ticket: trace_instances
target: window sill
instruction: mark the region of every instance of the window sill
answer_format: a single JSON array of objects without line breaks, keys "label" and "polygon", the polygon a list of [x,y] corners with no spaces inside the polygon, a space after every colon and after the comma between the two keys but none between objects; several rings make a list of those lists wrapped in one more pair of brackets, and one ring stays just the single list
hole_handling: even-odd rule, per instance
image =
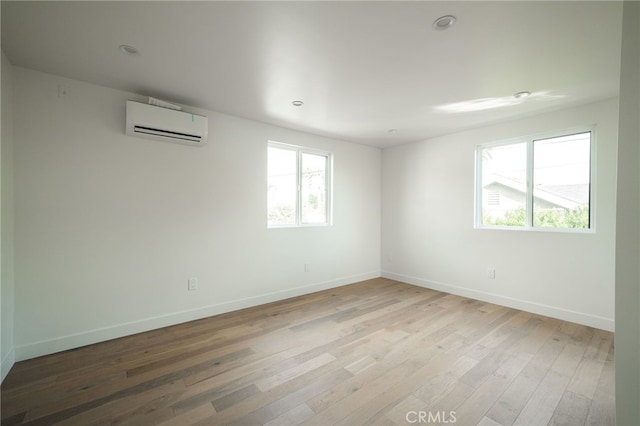
[{"label": "window sill", "polygon": [[530,232],[554,233],[573,234],[595,234],[596,230],[592,228],[588,229],[578,228],[561,228],[539,227],[494,226],[474,226],[474,229],[479,230],[511,231]]},{"label": "window sill", "polygon": [[324,223],[322,224],[313,224],[291,225],[267,225],[267,229],[285,229],[306,228],[314,228],[331,227],[332,225],[333,224]]}]

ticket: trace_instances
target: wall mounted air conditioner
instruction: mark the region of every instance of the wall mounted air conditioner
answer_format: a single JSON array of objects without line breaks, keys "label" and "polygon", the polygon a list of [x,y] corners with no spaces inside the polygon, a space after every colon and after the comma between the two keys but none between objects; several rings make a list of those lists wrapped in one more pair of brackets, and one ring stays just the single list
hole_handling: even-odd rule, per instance
[{"label": "wall mounted air conditioner", "polygon": [[180,111],[132,101],[126,101],[126,134],[131,136],[191,145],[202,145],[206,142],[208,133],[208,118],[206,117]]}]

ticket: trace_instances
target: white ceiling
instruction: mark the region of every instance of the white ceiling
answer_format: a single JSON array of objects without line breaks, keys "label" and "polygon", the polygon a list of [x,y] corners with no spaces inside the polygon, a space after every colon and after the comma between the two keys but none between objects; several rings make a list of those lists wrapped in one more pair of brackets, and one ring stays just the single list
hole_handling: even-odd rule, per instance
[{"label": "white ceiling", "polygon": [[[505,120],[616,96],[619,89],[621,2],[164,2],[2,2],[2,49],[13,64],[67,77],[318,134],[383,147],[414,141]],[[480,111],[456,112],[440,110],[439,106],[499,97],[507,106]],[[432,21],[446,13],[457,16],[457,24],[444,32],[433,30]],[[140,56],[125,56],[117,47],[123,43],[139,48]],[[513,93],[526,90],[534,93],[528,99],[513,102]],[[291,103],[302,99],[305,105],[296,109]]]}]

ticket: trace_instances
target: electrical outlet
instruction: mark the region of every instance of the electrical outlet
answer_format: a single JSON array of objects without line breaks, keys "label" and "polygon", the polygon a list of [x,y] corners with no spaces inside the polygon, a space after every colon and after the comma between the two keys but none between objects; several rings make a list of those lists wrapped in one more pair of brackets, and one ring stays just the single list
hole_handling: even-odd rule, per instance
[{"label": "electrical outlet", "polygon": [[304,270],[305,272],[309,272],[310,270],[310,265],[309,263],[305,263],[304,266]]},{"label": "electrical outlet", "polygon": [[487,278],[490,279],[495,279],[495,276],[496,272],[494,268],[488,268],[487,271]]},{"label": "electrical outlet", "polygon": [[196,278],[190,278],[188,281],[188,289],[189,291],[193,291],[198,289],[198,279]]},{"label": "electrical outlet", "polygon": [[67,86],[60,84],[62,85],[58,85],[58,98],[64,99],[69,97],[71,95]]}]

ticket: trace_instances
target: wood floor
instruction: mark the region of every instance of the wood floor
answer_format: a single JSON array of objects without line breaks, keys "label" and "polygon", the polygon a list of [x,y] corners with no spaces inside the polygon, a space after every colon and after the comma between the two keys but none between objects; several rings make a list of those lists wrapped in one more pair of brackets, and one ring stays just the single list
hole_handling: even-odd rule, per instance
[{"label": "wood floor", "polygon": [[276,425],[349,425],[438,424],[479,425],[614,424],[613,334],[608,332],[379,278],[364,282],[106,342],[15,364],[1,387],[2,424],[54,424],[77,425],[127,424]]}]

